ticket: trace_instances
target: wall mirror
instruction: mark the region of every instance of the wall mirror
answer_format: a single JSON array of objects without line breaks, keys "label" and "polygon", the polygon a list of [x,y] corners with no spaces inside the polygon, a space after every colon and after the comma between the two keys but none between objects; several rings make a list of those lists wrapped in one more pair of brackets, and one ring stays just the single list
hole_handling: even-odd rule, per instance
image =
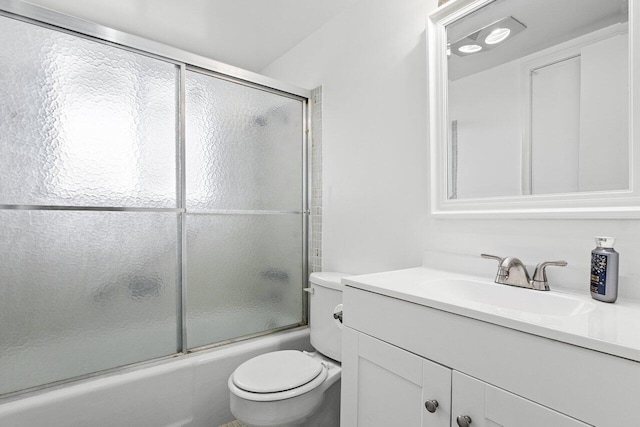
[{"label": "wall mirror", "polygon": [[434,215],[510,217],[640,217],[639,163],[633,128],[638,119],[633,107],[639,91],[633,85],[633,67],[638,61],[634,46],[639,46],[634,28],[637,0],[453,0],[436,10],[428,19],[431,140],[431,207]]}]

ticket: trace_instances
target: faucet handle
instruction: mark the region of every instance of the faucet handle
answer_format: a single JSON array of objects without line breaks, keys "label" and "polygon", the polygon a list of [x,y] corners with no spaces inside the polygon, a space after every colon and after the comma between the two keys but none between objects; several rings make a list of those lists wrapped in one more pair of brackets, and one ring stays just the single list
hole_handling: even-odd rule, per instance
[{"label": "faucet handle", "polygon": [[563,267],[567,265],[567,261],[544,261],[539,263],[536,267],[532,281],[532,285],[535,289],[544,290],[549,290],[545,267],[550,266],[558,266]]},{"label": "faucet handle", "polygon": [[494,255],[486,254],[482,253],[480,257],[487,259],[493,259],[498,261],[498,269],[496,274],[495,283],[505,283],[508,277],[508,269],[503,268],[503,262],[508,258],[504,258]]},{"label": "faucet handle", "polygon": [[497,260],[499,264],[501,264],[504,258],[497,256],[483,253],[482,255],[481,253],[481,257],[487,259],[492,259]]}]

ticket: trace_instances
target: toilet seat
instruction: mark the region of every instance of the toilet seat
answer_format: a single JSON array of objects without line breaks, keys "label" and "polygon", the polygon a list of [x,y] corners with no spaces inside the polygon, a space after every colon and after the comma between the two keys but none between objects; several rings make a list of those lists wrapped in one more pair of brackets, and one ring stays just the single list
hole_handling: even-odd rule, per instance
[{"label": "toilet seat", "polygon": [[233,381],[236,386],[245,391],[256,393],[271,393],[284,391],[296,388],[308,383],[318,376],[321,372],[323,367],[319,361],[299,351],[291,350],[286,350],[263,354],[245,362],[236,369],[233,375]]},{"label": "toilet seat", "polygon": [[294,350],[285,350],[265,354],[252,359],[239,366],[230,377],[228,383],[229,387],[234,394],[244,399],[259,402],[274,401],[292,398],[308,392],[320,386],[326,379],[328,375],[328,370],[326,366],[315,358],[303,352]]}]

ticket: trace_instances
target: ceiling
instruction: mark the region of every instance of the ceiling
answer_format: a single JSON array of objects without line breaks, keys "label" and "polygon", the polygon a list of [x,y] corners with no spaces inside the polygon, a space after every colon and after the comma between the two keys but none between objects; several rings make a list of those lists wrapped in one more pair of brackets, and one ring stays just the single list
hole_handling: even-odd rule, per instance
[{"label": "ceiling", "polygon": [[289,50],[358,0],[108,0],[28,0],[28,2],[120,30],[154,40],[245,69],[258,72]]}]

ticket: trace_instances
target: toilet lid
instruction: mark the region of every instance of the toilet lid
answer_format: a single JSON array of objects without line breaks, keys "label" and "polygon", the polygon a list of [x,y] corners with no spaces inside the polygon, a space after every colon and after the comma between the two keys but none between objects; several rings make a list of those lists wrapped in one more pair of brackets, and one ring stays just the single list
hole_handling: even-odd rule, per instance
[{"label": "toilet lid", "polygon": [[322,372],[322,366],[320,362],[302,352],[294,350],[287,350],[263,354],[244,363],[237,368],[233,375],[233,381],[236,386],[248,392],[261,393],[274,393],[297,388],[313,380]]}]

